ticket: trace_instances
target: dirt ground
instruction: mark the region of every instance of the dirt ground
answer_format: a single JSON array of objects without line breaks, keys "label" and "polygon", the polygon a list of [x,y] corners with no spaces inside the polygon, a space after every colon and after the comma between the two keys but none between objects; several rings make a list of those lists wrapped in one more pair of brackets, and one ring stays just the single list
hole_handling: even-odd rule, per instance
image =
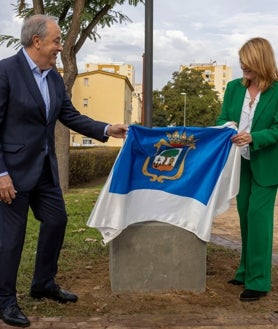
[{"label": "dirt ground", "polygon": [[[140,326],[143,322],[146,328],[167,328],[167,326],[187,323],[208,325],[208,323],[245,323],[249,325],[261,323],[261,324],[278,323],[278,285],[278,265],[274,264],[273,271],[273,289],[267,296],[255,302],[243,302],[239,301],[239,295],[243,288],[238,286],[232,286],[226,282],[233,277],[239,261],[239,250],[234,250],[228,247],[220,247],[210,242],[208,247],[207,264],[206,291],[200,293],[185,291],[175,291],[144,293],[113,293],[110,288],[108,256],[104,256],[90,264],[79,262],[74,272],[61,275],[58,279],[62,283],[64,288],[71,290],[79,295],[79,301],[75,304],[60,305],[48,300],[36,302],[30,315],[42,315],[47,316],[46,309],[52,314],[67,317],[73,317],[77,316],[92,317],[97,316],[111,319],[120,317],[123,321],[127,321],[131,327],[136,327],[136,319],[140,318]],[[224,214],[214,219],[212,231],[213,235],[223,237],[226,241],[237,242],[240,246],[240,234],[235,202],[232,202],[230,209]],[[278,246],[277,231],[275,227],[274,253],[278,253]],[[276,208],[275,217],[277,221],[277,209]]]}]

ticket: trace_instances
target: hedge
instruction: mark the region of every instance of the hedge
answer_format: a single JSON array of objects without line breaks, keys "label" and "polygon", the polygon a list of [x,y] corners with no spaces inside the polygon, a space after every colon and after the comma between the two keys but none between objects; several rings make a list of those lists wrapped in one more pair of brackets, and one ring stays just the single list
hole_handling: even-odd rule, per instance
[{"label": "hedge", "polygon": [[70,147],[69,168],[69,186],[72,187],[92,182],[95,179],[101,177],[108,176],[119,152],[120,148],[118,147],[102,147]]}]

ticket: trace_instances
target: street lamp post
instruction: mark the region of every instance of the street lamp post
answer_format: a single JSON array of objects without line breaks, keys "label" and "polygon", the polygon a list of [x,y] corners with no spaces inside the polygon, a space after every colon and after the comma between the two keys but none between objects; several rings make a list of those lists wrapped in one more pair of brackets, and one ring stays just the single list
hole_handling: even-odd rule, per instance
[{"label": "street lamp post", "polygon": [[187,94],[183,92],[182,91],[181,95],[184,95],[184,109],[183,118],[184,120],[183,125],[186,126],[186,98]]}]

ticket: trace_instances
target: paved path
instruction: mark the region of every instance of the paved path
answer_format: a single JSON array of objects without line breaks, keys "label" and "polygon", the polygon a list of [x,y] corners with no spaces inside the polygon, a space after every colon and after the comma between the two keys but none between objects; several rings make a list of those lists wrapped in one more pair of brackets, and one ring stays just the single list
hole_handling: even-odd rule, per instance
[{"label": "paved path", "polygon": [[[270,315],[270,319],[254,318],[254,316],[248,318],[245,316],[241,317],[237,314],[225,314],[215,311],[214,313],[204,314],[203,318],[194,318],[194,315],[190,318],[182,316],[177,316],[169,322],[169,317],[165,318],[157,315],[149,315],[149,314],[112,317],[106,316],[102,317],[80,318],[66,318],[66,319],[58,317],[50,318],[38,318],[30,317],[31,323],[30,329],[218,329],[278,329],[278,315],[275,313]],[[16,328],[0,323],[0,328],[3,329]]]},{"label": "paved path", "polygon": [[[237,201],[233,200],[229,209],[224,213],[220,215],[214,219],[212,227],[212,231],[211,242],[229,248],[241,251],[241,239],[240,234],[239,219],[236,207],[236,202]],[[273,264],[278,264],[278,196],[277,196],[274,213],[274,226],[273,249]]]},{"label": "paved path", "polygon": [[[241,250],[241,246],[240,242],[224,237],[219,236],[214,234],[212,234],[211,238],[211,242],[217,245],[221,246],[235,250]],[[273,261],[273,265],[277,265],[278,263],[278,255],[277,253],[273,253],[272,259]]]},{"label": "paved path", "polygon": [[[197,319],[180,316],[175,316],[171,324],[169,322],[169,318],[165,319],[156,315],[154,316],[149,315],[139,315],[126,317],[120,316],[116,318],[110,317],[72,318],[63,319],[58,317],[50,318],[34,318],[30,317],[31,323],[30,329],[218,329],[278,329],[278,318],[276,314],[271,315],[272,320],[268,321],[260,319],[254,319],[254,317],[247,319],[246,317],[241,318],[236,314],[223,316],[223,314],[213,314],[208,316],[206,315],[201,319]],[[0,323],[0,329],[6,329],[17,328]],[[166,326],[165,323],[169,323]]]}]

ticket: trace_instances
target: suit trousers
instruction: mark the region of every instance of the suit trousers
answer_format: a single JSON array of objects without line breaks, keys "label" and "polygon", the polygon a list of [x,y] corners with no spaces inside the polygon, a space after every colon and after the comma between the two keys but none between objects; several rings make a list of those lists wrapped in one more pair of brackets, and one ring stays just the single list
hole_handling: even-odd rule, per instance
[{"label": "suit trousers", "polygon": [[277,190],[277,186],[262,187],[254,180],[249,160],[242,158],[241,166],[240,189],[237,198],[237,206],[240,219],[240,223],[242,243],[242,249],[240,265],[236,272],[236,279],[244,283],[246,289],[269,292],[271,289],[271,278],[272,256],[273,234],[274,208]]},{"label": "suit trousers", "polygon": [[34,271],[31,289],[39,291],[46,290],[51,290],[56,288],[55,277],[58,268],[57,264],[64,237],[67,220],[67,216],[64,201],[60,187],[54,185],[48,155],[45,159],[44,166],[39,180],[34,188],[31,191],[17,192],[16,197],[10,205],[0,202],[0,309],[17,303],[16,296],[16,287],[17,275],[26,232],[27,221],[29,208],[31,208],[35,217],[40,223],[39,233]]}]

